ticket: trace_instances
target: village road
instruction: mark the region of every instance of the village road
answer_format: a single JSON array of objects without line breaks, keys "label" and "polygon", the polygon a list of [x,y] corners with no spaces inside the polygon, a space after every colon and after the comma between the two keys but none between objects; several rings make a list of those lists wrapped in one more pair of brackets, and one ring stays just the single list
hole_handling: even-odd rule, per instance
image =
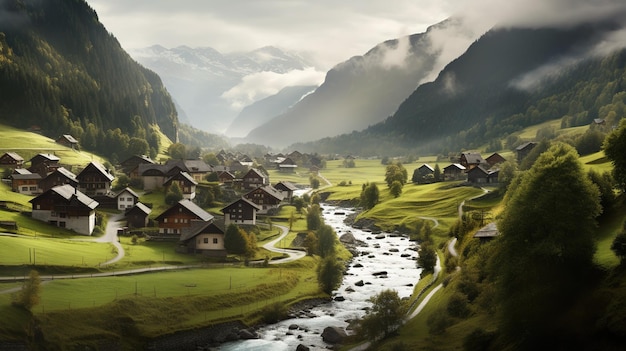
[{"label": "village road", "polygon": [[284,258],[270,261],[269,264],[277,264],[289,262],[299,259],[307,255],[305,251],[303,251],[290,249],[278,248],[276,246],[279,242],[285,238],[289,232],[288,228],[284,226],[274,224],[274,226],[280,228],[282,232],[279,237],[263,245],[263,248],[276,253],[283,253],[288,255],[289,257]]},{"label": "village road", "polygon": [[122,227],[123,214],[119,213],[109,217],[106,227],[105,232],[101,237],[95,239],[94,241],[99,242],[110,243],[116,247],[117,251],[117,256],[110,260],[102,263],[101,262],[100,266],[104,266],[115,263],[122,259],[125,255],[125,251],[122,245],[120,244],[117,233],[118,228]]}]

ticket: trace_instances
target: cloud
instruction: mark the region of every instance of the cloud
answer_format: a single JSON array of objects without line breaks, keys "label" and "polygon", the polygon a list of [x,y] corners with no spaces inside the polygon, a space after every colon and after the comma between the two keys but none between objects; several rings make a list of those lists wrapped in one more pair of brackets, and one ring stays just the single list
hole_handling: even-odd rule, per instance
[{"label": "cloud", "polygon": [[220,97],[228,101],[232,109],[237,111],[254,102],[277,93],[284,88],[290,86],[320,85],[323,81],[325,76],[324,72],[317,71],[313,68],[309,68],[302,70],[293,70],[284,74],[266,71],[252,74],[245,76],[239,84],[225,92]]}]

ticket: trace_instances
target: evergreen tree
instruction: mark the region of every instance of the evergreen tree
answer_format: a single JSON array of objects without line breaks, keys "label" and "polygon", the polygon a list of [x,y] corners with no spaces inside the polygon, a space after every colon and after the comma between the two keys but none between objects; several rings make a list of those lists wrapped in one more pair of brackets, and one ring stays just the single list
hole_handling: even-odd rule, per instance
[{"label": "evergreen tree", "polygon": [[395,197],[395,198],[399,197],[402,193],[403,185],[398,181],[397,180],[392,183],[390,188],[389,190],[391,195]]},{"label": "evergreen tree", "polygon": [[379,199],[379,189],[375,183],[365,183],[362,187],[362,191],[360,196],[361,204],[365,209],[370,209],[374,207],[378,203]]},{"label": "evergreen tree", "polygon": [[506,207],[498,226],[501,234],[497,242],[498,250],[491,264],[498,289],[501,333],[507,341],[523,349],[529,349],[540,346],[543,340],[558,337],[559,319],[571,303],[581,285],[581,281],[593,263],[595,218],[600,214],[599,192],[584,173],[575,150],[566,144],[558,143],[539,156],[531,168],[512,183],[506,195]]},{"label": "evergreen tree", "polygon": [[318,252],[321,257],[325,257],[329,256],[334,255],[336,250],[335,246],[337,242],[337,236],[331,226],[323,224],[317,231],[318,245]]},{"label": "evergreen tree", "polygon": [[239,228],[234,224],[230,224],[227,229],[224,238],[224,243],[225,249],[229,252],[236,254],[247,254],[249,249],[248,234],[244,230]]},{"label": "evergreen tree", "polygon": [[309,210],[308,210],[306,218],[307,222],[307,229],[313,231],[319,229],[322,223],[322,218],[321,218],[319,205],[314,205],[310,206]]}]

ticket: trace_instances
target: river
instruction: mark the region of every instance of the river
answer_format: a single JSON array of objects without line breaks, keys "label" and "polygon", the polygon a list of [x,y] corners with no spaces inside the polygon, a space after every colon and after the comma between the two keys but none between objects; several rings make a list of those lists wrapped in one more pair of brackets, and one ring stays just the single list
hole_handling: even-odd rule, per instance
[{"label": "river", "polygon": [[[344,224],[345,217],[355,210],[322,204],[324,222],[333,227],[339,237],[350,231],[357,240],[364,242],[364,246],[357,247],[361,254],[352,260],[340,288],[335,291],[334,296],[344,297],[344,301],[334,301],[312,308],[307,318],[293,318],[258,329],[260,339],[242,340],[221,345],[217,350],[228,351],[294,351],[299,344],[307,346],[312,350],[325,350],[329,345],[322,340],[321,334],[326,327],[331,326],[346,328],[349,321],[362,317],[365,313],[365,309],[371,306],[369,298],[386,289],[396,290],[400,297],[409,297],[413,291],[413,286],[419,279],[421,269],[416,268],[416,259],[415,244],[404,237],[385,233],[377,234],[352,228]],[[291,325],[297,325],[299,329],[289,330]],[[385,271],[387,275],[373,275]],[[363,281],[363,286],[357,286],[358,281]]]}]

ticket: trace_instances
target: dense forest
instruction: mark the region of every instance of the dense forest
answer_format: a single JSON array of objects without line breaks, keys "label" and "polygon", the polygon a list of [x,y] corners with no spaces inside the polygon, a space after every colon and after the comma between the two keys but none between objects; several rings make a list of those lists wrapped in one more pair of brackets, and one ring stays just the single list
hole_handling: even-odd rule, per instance
[{"label": "dense forest", "polygon": [[626,98],[622,82],[625,75],[626,50],[602,55],[587,55],[589,51],[608,28],[587,25],[566,30],[552,29],[504,29],[490,31],[470,46],[466,53],[448,65],[434,82],[421,85],[398,109],[395,114],[383,122],[361,131],[309,143],[296,144],[292,147],[305,151],[315,150],[324,153],[343,152],[347,153],[391,155],[413,153],[435,153],[446,154],[463,148],[470,149],[506,140],[510,134],[525,127],[550,120],[562,119],[562,127],[587,125],[597,118],[604,119],[608,126],[616,125],[624,114]]},{"label": "dense forest", "polygon": [[[170,96],[157,74],[139,65],[123,50],[115,37],[109,33],[99,21],[96,12],[83,0],[18,1],[11,0],[0,2],[0,89],[3,95],[0,101],[0,122],[24,129],[32,128],[54,138],[62,134],[71,134],[79,140],[82,148],[115,158],[121,158],[134,153],[155,154],[159,147],[159,130],[173,141],[177,140],[179,129],[176,110]],[[188,127],[185,134],[187,143],[196,144],[193,128]],[[219,145],[223,145],[225,141],[216,139]]]}]

